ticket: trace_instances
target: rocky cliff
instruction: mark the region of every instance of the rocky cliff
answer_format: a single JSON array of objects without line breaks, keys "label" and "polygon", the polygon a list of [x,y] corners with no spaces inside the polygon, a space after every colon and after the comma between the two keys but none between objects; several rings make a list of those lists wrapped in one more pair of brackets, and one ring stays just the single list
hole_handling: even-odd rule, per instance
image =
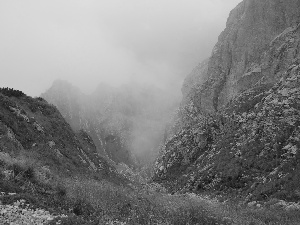
[{"label": "rocky cliff", "polygon": [[[260,65],[264,57],[263,53],[268,49],[270,42],[287,28],[295,26],[299,21],[299,1],[295,0],[282,1],[276,0],[265,0],[261,1],[257,0],[252,0],[248,1],[243,1],[231,12],[227,21],[226,28],[219,37],[218,41],[213,50],[208,65],[207,70],[197,72],[202,78],[202,85],[198,85],[198,89],[193,95],[197,107],[211,112],[222,108],[231,99],[241,92],[252,87],[264,76],[268,78],[268,82],[276,82],[276,73],[281,71],[276,71],[268,65]],[[187,79],[184,86],[188,86],[191,80]],[[245,81],[245,75],[247,75],[247,79]]]},{"label": "rocky cliff", "polygon": [[248,199],[255,198],[265,199],[274,196],[282,198],[299,199],[300,170],[299,165],[300,155],[299,151],[300,143],[298,138],[299,128],[299,95],[300,89],[299,82],[300,2],[296,0],[281,1],[277,0],[244,0],[231,12],[227,21],[226,28],[221,34],[209,60],[199,65],[186,79],[182,89],[184,98],[179,109],[166,143],[162,150],[161,157],[157,162],[155,180],[162,182],[174,190],[191,190],[196,191],[211,190],[228,192],[233,191],[247,195]]}]

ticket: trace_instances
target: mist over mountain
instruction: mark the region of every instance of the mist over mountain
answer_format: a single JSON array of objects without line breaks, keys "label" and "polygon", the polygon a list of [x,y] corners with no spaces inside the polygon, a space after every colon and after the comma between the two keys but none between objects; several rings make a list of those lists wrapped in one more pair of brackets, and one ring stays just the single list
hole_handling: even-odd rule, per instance
[{"label": "mist over mountain", "polygon": [[54,104],[59,109],[63,116],[71,125],[74,130],[78,130],[82,129],[86,131],[90,134],[97,146],[100,154],[108,157],[116,163],[122,162],[131,165],[141,164],[141,165],[150,163],[154,161],[157,155],[158,147],[163,142],[166,124],[171,120],[174,110],[178,107],[179,97],[171,93],[165,91],[152,85],[143,85],[135,83],[120,86],[118,88],[103,84],[99,85],[96,90],[89,95],[82,93],[79,88],[75,87],[66,81],[58,80],[53,83],[53,86],[40,96],[44,98],[50,103]]},{"label": "mist over mountain", "polygon": [[168,88],[180,95],[181,84],[185,75],[201,60],[209,55],[219,33],[224,29],[228,12],[241,0],[191,0],[187,2],[183,0],[172,1],[168,0],[156,1],[148,0],[141,2],[137,0],[130,0],[125,2],[121,0],[103,0],[99,1],[91,0],[62,0],[45,1],[33,0],[27,3],[20,1],[15,2],[7,1],[0,1],[0,58],[2,62],[0,72],[4,77],[1,86],[23,90],[27,95],[38,96],[52,85],[54,80],[61,79],[69,81],[86,93],[91,93],[99,83],[103,82],[115,87],[134,81],[140,83],[150,83],[161,88]]}]

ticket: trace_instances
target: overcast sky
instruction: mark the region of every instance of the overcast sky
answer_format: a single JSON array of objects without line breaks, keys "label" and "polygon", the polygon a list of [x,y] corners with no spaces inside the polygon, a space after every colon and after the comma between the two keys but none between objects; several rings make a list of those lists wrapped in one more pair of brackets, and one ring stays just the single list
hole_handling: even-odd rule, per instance
[{"label": "overcast sky", "polygon": [[87,92],[92,91],[99,83],[104,82],[117,85],[134,80],[141,82],[150,82],[161,86],[174,85],[179,82],[202,60],[209,56],[219,34],[225,27],[226,20],[230,11],[242,0],[42,0],[0,0],[0,86],[6,86],[21,90],[32,96],[37,96],[49,88],[55,79],[65,79]]}]

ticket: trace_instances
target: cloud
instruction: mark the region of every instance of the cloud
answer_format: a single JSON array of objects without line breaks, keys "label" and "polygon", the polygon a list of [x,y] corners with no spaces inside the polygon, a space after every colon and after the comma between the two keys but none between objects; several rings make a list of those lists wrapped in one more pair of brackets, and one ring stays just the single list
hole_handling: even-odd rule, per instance
[{"label": "cloud", "polygon": [[116,85],[133,80],[141,82],[150,82],[162,86],[172,86],[178,88],[184,76],[188,74],[197,63],[209,56],[212,48],[216,42],[218,34],[224,29],[229,12],[241,0],[185,0],[130,0],[126,1],[122,0],[52,0],[46,1],[32,0],[0,1],[0,68],[1,86],[7,86],[19,89],[30,95],[38,95],[50,86],[54,79],[65,79],[80,87],[84,90],[90,92],[101,82],[105,82]]}]

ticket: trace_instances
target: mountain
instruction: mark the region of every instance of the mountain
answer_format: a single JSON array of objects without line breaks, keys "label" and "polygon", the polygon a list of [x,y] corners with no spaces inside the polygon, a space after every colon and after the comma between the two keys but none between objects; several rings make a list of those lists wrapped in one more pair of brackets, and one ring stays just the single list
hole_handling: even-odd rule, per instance
[{"label": "mountain", "polygon": [[169,119],[172,112],[177,105],[172,94],[150,85],[144,85],[133,83],[127,84],[116,88],[104,84],[100,84],[95,91],[90,94],[84,94],[77,88],[66,81],[58,80],[53,83],[51,88],[41,95],[45,99],[56,106],[64,117],[75,131],[81,129],[87,132],[91,136],[95,143],[100,154],[116,163],[124,163],[130,166],[144,165],[153,162],[157,154],[156,150],[162,141],[165,130],[165,125]]},{"label": "mountain", "polygon": [[63,175],[64,177],[80,175],[91,177],[98,179],[116,180],[121,178],[110,164],[102,157],[97,154],[96,147],[91,138],[87,133],[82,130],[74,133],[70,126],[61,115],[57,108],[49,104],[43,98],[32,98],[19,91],[13,90],[0,89],[0,139],[1,159],[9,157],[19,159],[37,164],[41,167],[46,167],[54,173]]},{"label": "mountain", "polygon": [[230,13],[225,30],[221,33],[209,59],[199,64],[185,80],[182,90],[183,94],[183,99],[167,135],[167,140],[161,150],[160,156],[156,163],[156,171],[153,179],[167,186],[171,191],[192,191],[196,192],[209,191],[217,193],[238,193],[250,200],[262,200],[274,197],[296,201],[300,199],[300,163],[300,141],[299,137],[300,127],[299,109],[300,95],[300,56],[299,52],[300,38],[300,2],[296,0],[244,0]]}]

